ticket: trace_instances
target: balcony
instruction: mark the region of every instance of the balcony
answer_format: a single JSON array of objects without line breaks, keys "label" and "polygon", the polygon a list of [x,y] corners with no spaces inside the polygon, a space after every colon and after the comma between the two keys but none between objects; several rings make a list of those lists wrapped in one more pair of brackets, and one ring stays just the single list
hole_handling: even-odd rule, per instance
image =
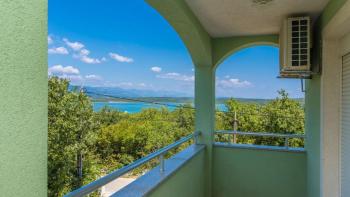
[{"label": "balcony", "polygon": [[[346,60],[350,51],[350,0],[268,1],[261,0],[237,1],[181,0],[145,0],[172,26],[184,43],[195,66],[195,129],[202,132],[197,143],[178,153],[118,192],[114,196],[139,191],[138,195],[153,196],[250,196],[254,197],[297,196],[320,197],[350,197],[350,164],[349,153],[350,119],[348,113],[350,104],[348,98],[349,72],[344,72],[344,67],[348,65]],[[306,150],[298,150],[288,147],[267,147],[214,142],[215,114],[215,70],[225,58],[239,50],[251,46],[265,44],[278,46],[280,23],[286,16],[302,14],[313,15],[313,33],[312,64],[321,66],[322,72],[314,75],[305,82],[305,128],[307,136]],[[47,127],[48,123],[47,80],[47,0],[30,0],[28,1],[1,1],[0,11],[1,15],[0,48],[1,80],[2,96],[0,144],[1,153],[0,174],[0,186],[1,196],[47,196]],[[66,196],[83,196],[101,187],[138,165],[134,163],[124,169],[123,173],[119,170]],[[158,151],[153,158],[160,157],[162,152]]]},{"label": "balcony", "polygon": [[[200,132],[196,132],[141,159],[83,187],[66,195],[67,197],[82,196],[87,195],[128,172],[155,158],[159,158],[159,165],[112,195],[113,197],[148,196],[185,196],[213,196],[217,197],[234,196],[265,197],[267,196],[276,197],[283,195],[285,197],[301,197],[306,196],[306,152],[304,148],[299,148],[289,147],[288,139],[295,138],[303,138],[306,136],[300,135],[290,135],[259,133],[252,133],[232,131],[217,131],[216,134],[243,135],[266,137],[273,137],[284,138],[286,143],[283,147],[231,143],[215,142],[212,146],[212,159],[208,161],[208,146],[198,143],[198,137],[200,137]],[[174,155],[168,159],[164,159],[164,155],[170,150],[183,144],[193,139],[194,143],[182,151]],[[211,189],[211,195],[208,195],[208,189]]]}]

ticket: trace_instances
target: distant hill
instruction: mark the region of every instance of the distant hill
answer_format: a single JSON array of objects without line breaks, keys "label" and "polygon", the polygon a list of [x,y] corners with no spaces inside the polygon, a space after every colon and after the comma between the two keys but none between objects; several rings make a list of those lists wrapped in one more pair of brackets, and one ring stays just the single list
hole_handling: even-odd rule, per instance
[{"label": "distant hill", "polygon": [[[128,97],[132,98],[141,97],[188,97],[190,96],[185,94],[173,91],[162,91],[150,90],[130,89],[125,89],[117,87],[91,87],[85,86],[84,89],[90,97],[95,98],[97,99],[102,97],[103,99],[103,96],[99,96],[96,94],[100,94],[111,95],[121,97]],[[70,86],[70,90],[76,89],[80,89],[80,87],[78,86]]]},{"label": "distant hill", "polygon": [[[110,101],[119,102],[126,102],[127,100],[121,98],[128,98],[137,100],[141,100],[149,102],[177,103],[189,103],[189,104],[194,102],[194,97],[185,96],[182,94],[174,92],[160,91],[143,90],[125,89],[114,87],[84,87],[84,90],[87,94],[94,101],[106,102]],[[250,103],[265,104],[272,100],[272,99],[247,98],[233,98],[241,102]],[[230,98],[226,97],[221,98],[217,98],[216,101],[217,104],[223,104]],[[304,98],[295,98],[295,99],[303,105],[304,103]],[[74,86],[69,87],[71,90],[76,89],[80,89],[80,87]],[[113,98],[106,96],[102,96],[106,95],[118,97],[119,98]]]}]

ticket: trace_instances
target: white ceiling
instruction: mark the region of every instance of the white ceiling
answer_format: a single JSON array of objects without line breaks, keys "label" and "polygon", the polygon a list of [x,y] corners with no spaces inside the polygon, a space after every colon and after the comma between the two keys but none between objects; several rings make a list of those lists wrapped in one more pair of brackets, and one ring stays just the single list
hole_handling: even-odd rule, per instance
[{"label": "white ceiling", "polygon": [[193,12],[207,31],[212,37],[225,37],[243,35],[253,35],[276,34],[279,32],[281,23],[285,17],[293,15],[301,15],[306,14],[312,16],[314,20],[327,4],[329,0],[274,0],[264,5],[253,3],[256,1],[262,1],[260,0],[185,0]]}]

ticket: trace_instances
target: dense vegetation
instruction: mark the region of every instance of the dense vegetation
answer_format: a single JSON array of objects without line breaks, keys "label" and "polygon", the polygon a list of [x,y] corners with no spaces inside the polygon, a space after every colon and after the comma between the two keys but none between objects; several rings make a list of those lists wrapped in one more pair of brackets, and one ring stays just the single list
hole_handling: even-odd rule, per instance
[{"label": "dense vegetation", "polygon": [[[139,113],[129,114],[106,107],[98,112],[92,111],[92,104],[89,96],[78,89],[70,90],[68,81],[51,76],[49,80],[49,96],[48,169],[48,183],[49,191],[48,196],[61,196],[111,171],[121,167],[181,138],[194,131],[194,111],[189,104],[170,111],[166,108],[156,109],[146,109]],[[254,103],[243,103],[233,99],[226,101],[227,113],[217,113],[216,129],[233,129],[234,112],[236,112],[238,123],[238,130],[242,131],[288,133],[302,133],[304,129],[304,113],[300,102],[288,98],[288,94],[284,91],[279,91],[280,97],[273,100],[263,105]],[[238,143],[247,143],[277,145],[283,145],[284,141],[280,139],[249,137],[238,137]],[[142,167],[133,173],[137,174],[157,164],[157,160]],[[299,139],[290,139],[291,146],[303,146],[303,142]],[[216,136],[219,141],[229,141],[231,136]]]}]

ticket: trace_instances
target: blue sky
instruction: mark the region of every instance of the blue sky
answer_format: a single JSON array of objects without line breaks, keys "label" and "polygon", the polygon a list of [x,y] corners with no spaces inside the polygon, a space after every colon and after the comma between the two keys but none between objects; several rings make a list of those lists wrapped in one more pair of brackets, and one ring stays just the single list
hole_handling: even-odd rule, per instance
[{"label": "blue sky", "polygon": [[[49,59],[48,63],[50,75],[54,75],[70,79],[73,84],[91,86],[117,87],[127,89],[133,89],[177,92],[179,96],[193,96],[194,88],[194,68],[187,50],[174,30],[160,15],[142,0],[124,1],[106,0],[102,1],[96,0],[83,1],[79,0],[49,0]],[[228,96],[250,98],[273,98],[277,96],[276,91],[282,88],[287,90],[292,97],[302,97],[299,80],[285,79],[277,79],[278,73],[278,49],[274,47],[262,46],[242,50],[231,56],[222,63],[217,70],[217,79],[216,92],[218,97]]]}]

